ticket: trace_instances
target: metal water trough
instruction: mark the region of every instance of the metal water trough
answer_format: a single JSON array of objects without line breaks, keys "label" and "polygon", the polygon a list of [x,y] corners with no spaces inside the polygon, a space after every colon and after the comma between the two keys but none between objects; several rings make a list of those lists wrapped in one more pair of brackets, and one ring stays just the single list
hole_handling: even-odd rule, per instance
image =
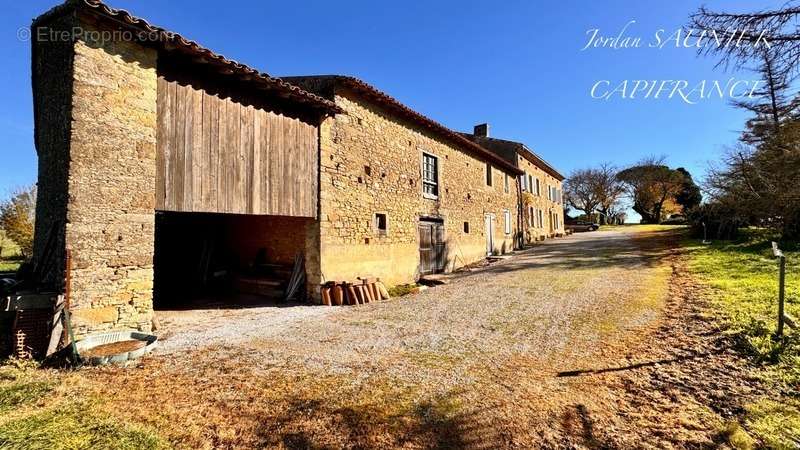
[{"label": "metal water trough", "polygon": [[157,346],[157,337],[149,334],[133,331],[118,331],[113,332],[91,335],[76,343],[76,348],[79,355],[93,348],[101,345],[124,341],[135,340],[143,341],[147,343],[144,347],[135,350],[114,355],[93,357],[85,357],[81,356],[81,360],[86,364],[93,365],[118,364],[138,358],[151,351]]}]

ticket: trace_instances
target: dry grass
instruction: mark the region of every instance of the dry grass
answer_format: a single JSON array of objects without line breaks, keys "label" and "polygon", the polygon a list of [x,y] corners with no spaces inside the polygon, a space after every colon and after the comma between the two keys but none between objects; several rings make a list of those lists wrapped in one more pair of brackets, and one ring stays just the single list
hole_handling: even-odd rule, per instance
[{"label": "dry grass", "polygon": [[101,408],[103,402],[89,391],[81,388],[86,384],[82,378],[73,373],[38,368],[35,364],[20,360],[11,360],[0,366],[0,434],[0,449],[81,449],[107,448],[126,449],[158,449],[169,447],[153,430],[139,425],[121,421]]}]

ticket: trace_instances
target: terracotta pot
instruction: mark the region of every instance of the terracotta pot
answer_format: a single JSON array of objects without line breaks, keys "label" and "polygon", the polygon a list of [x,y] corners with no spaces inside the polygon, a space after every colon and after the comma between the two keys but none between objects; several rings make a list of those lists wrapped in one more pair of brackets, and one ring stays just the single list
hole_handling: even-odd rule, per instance
[{"label": "terracotta pot", "polygon": [[383,283],[379,281],[376,284],[378,288],[380,295],[382,299],[386,300],[390,298],[390,296],[387,289]]},{"label": "terracotta pot", "polygon": [[376,301],[375,300],[372,296],[372,291],[367,284],[363,284],[362,283],[361,288],[364,292],[364,299],[365,299],[367,303],[372,302]]},{"label": "terracotta pot", "polygon": [[366,302],[365,294],[363,290],[363,286],[359,285],[353,285],[354,289],[356,293],[356,297],[359,304],[365,304]]},{"label": "terracotta pot", "polygon": [[331,306],[331,288],[327,286],[323,286],[321,291],[322,299],[322,304],[327,306]]},{"label": "terracotta pot", "polygon": [[348,300],[348,304],[351,305],[357,305],[358,301],[354,287],[352,284],[346,284],[346,289]]},{"label": "terracotta pot", "polygon": [[343,299],[344,296],[343,292],[344,292],[341,286],[337,284],[333,289],[333,303],[335,306],[339,306],[343,305]]}]

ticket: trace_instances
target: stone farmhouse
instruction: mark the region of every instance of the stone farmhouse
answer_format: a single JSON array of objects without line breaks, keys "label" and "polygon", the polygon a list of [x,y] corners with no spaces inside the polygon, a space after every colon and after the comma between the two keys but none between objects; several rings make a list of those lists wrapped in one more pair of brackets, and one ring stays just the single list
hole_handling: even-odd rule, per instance
[{"label": "stone farmhouse", "polygon": [[321,270],[325,279],[353,279],[359,275],[374,274],[390,284],[411,283],[422,274],[446,271],[483,259],[489,254],[502,254],[514,249],[514,235],[518,232],[519,176],[522,172],[512,163],[416,112],[360,80],[343,76],[283,77],[286,81],[331,100],[344,112],[326,120],[320,130],[320,210]]},{"label": "stone farmhouse", "polygon": [[492,255],[503,254],[533,240],[563,233],[563,214],[560,204],[561,174],[521,144],[489,138],[487,133],[467,135],[452,131],[358,79],[344,76],[312,76],[275,78],[217,54],[192,41],[95,0],[68,0],[33,21],[33,42],[33,82],[36,148],[40,160],[34,264],[39,283],[57,292],[69,291],[69,308],[78,339],[91,332],[126,328],[150,331],[154,307],[187,307],[204,302],[225,302],[235,294],[281,295],[291,266],[301,261],[305,274],[304,296],[318,301],[322,283],[378,276],[388,285],[412,282],[425,274],[449,271]]},{"label": "stone farmhouse", "polygon": [[521,191],[520,200],[521,223],[520,228],[523,233],[522,239],[525,244],[551,237],[564,235],[565,231],[562,183],[565,177],[542,158],[522,143],[489,137],[489,124],[482,124],[474,127],[474,132],[470,134],[462,133],[467,138],[510,162],[523,171],[520,180]]}]

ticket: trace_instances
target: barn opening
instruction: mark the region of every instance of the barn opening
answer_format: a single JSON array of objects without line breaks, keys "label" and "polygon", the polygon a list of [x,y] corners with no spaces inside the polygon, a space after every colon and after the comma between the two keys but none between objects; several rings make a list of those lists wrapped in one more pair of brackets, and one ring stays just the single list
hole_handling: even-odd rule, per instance
[{"label": "barn opening", "polygon": [[[272,96],[264,86],[224,83],[217,74],[197,71],[196,63],[180,58],[159,62],[157,86],[158,115],[155,201],[156,206],[153,301],[156,309],[188,309],[206,306],[233,307],[270,303],[283,298],[296,258],[304,263],[319,250],[306,248],[306,239],[317,216],[318,180],[318,125],[323,114],[307,105]],[[294,298],[305,299],[307,284],[302,283],[301,291]]]},{"label": "barn opening", "polygon": [[[154,305],[156,309],[189,309],[206,307],[227,308],[242,307],[277,303],[283,299],[291,276],[296,256],[306,254],[305,229],[313,223],[312,218],[282,216],[158,211],[156,215],[154,269]],[[297,298],[304,298],[301,291]]]}]

